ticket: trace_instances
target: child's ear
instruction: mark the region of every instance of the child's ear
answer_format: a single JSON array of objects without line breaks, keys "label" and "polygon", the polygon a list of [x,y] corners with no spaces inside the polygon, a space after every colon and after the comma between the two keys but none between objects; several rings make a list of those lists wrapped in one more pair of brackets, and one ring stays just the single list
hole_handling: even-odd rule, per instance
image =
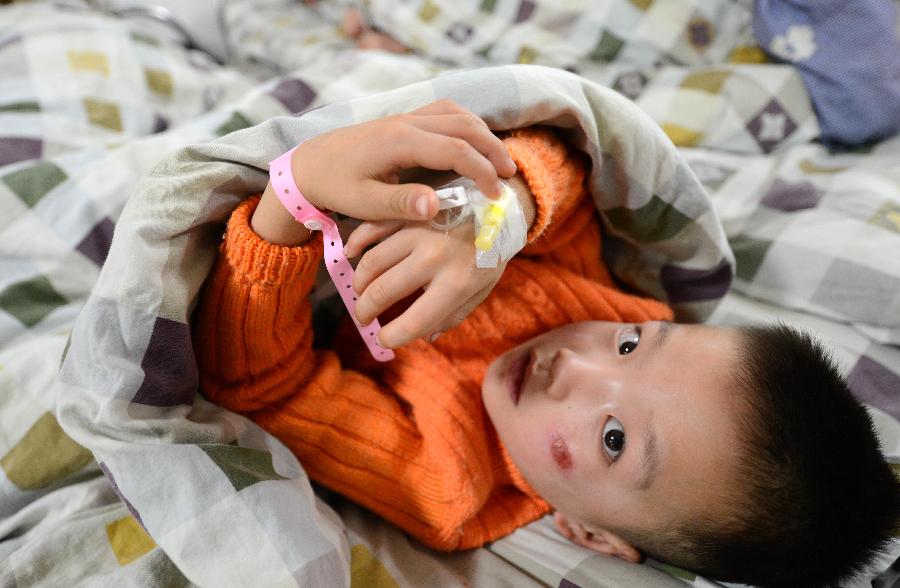
[{"label": "child's ear", "polygon": [[554,521],[561,534],[578,545],[600,553],[620,558],[631,563],[639,563],[644,559],[637,548],[613,532],[603,529],[591,527],[558,511],[554,515]]}]

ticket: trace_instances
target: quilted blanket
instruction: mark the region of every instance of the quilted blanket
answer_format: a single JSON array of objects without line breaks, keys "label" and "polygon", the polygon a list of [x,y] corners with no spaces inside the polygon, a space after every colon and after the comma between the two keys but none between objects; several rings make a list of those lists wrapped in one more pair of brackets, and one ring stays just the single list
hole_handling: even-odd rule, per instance
[{"label": "quilted blanket", "polygon": [[[623,283],[673,303],[681,319],[733,323],[777,317],[807,327],[830,342],[856,393],[871,405],[887,454],[900,457],[900,260],[888,252],[900,250],[900,137],[852,153],[832,154],[814,143],[819,127],[801,78],[789,65],[764,64],[748,35],[749,7],[727,12],[722,2],[679,0],[685,18],[651,2],[614,1],[589,30],[549,2],[445,2],[367,3],[371,19],[416,50],[406,55],[356,51],[331,18],[339,12],[282,0],[230,1],[223,15],[232,52],[228,67],[178,44],[145,23],[102,16],[82,2],[32,2],[0,8],[0,449],[0,580],[3,586],[109,585],[504,586],[710,585],[705,578],[655,562],[633,567],[568,545],[545,519],[483,549],[448,556],[429,552],[375,517],[312,486],[292,453],[249,421],[206,402],[199,393],[189,327],[197,292],[210,268],[226,217],[238,202],[265,186],[267,161],[303,139],[324,131],[449,97],[476,112],[498,130],[540,123],[556,126],[592,160],[591,188],[609,240],[606,260]],[[871,578],[900,556],[900,545],[874,565]],[[502,60],[523,65],[467,70]],[[314,295],[328,305],[327,282]]]}]

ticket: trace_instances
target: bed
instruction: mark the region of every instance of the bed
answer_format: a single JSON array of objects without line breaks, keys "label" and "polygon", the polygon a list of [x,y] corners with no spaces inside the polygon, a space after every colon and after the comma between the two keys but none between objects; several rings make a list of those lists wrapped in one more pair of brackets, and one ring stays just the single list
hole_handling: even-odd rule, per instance
[{"label": "bed", "polygon": [[[182,36],[143,18],[110,15],[91,2],[21,2],[0,8],[0,561],[2,586],[213,586],[274,585],[433,586],[713,586],[712,580],[654,561],[632,565],[586,551],[561,538],[547,517],[481,549],[448,555],[430,551],[378,518],[321,488],[314,492],[279,443],[243,419],[196,399],[187,413],[152,400],[155,388],[188,395],[192,361],[167,343],[189,337],[166,313],[192,296],[175,286],[155,307],[152,333],[122,327],[121,350],[158,346],[164,365],[114,363],[97,358],[110,371],[87,374],[110,388],[131,383],[150,400],[121,409],[133,419],[126,460],[153,465],[136,478],[113,456],[125,438],[113,409],[90,410],[80,401],[98,391],[77,388],[78,366],[59,372],[73,345],[79,354],[91,349],[90,335],[126,318],[96,302],[118,285],[105,262],[127,265],[124,247],[111,248],[118,225],[135,227],[129,203],[139,179],[178,169],[170,154],[199,152],[246,166],[260,156],[227,150],[230,134],[330,104],[459,74],[461,70],[503,62],[567,68],[628,98],[668,136],[715,211],[703,220],[735,274],[726,295],[718,257],[679,282],[693,287],[668,296],[687,316],[723,325],[778,319],[811,330],[827,342],[857,395],[869,405],[888,459],[900,464],[900,232],[900,134],[833,152],[820,143],[821,125],[798,67],[769,61],[754,42],[750,3],[706,0],[611,2],[588,19],[575,18],[585,6],[485,0],[476,3],[368,1],[368,17],[415,50],[405,55],[358,51],[335,24],[340,6],[311,6],[286,0],[234,0],[220,4],[226,50],[214,56],[184,46]],[[894,585],[900,576],[900,539],[854,585]],[[223,195],[209,218],[226,216],[250,183],[217,185]],[[283,513],[260,504],[306,497],[305,511]],[[220,466],[205,478],[193,467],[198,454]],[[177,250],[184,258],[205,245],[185,238]],[[167,479],[171,494],[155,493],[148,479]],[[199,282],[205,269],[187,265],[178,270]],[[324,309],[330,303],[324,287],[317,294]],[[143,448],[160,456],[141,462]],[[232,442],[211,442],[225,431]]]}]

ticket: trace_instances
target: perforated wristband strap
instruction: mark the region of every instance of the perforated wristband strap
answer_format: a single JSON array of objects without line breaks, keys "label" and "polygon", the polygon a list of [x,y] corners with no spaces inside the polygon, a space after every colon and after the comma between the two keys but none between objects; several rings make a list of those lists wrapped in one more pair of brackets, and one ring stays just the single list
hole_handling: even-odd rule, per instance
[{"label": "perforated wristband strap", "polygon": [[302,223],[308,230],[323,230],[324,256],[326,267],[342,299],[373,358],[378,361],[388,361],[394,359],[394,352],[378,345],[376,337],[381,327],[377,319],[368,325],[360,325],[355,318],[355,310],[357,294],[352,287],[354,270],[343,252],[343,243],[335,222],[307,201],[298,188],[292,174],[291,160],[295,147],[269,163],[271,184],[279,200],[298,222]]}]

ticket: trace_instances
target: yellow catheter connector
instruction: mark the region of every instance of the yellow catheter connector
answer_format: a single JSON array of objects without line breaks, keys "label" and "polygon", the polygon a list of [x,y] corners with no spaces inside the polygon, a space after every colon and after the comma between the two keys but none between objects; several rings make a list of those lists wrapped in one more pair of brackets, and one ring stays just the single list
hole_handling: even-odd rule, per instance
[{"label": "yellow catheter connector", "polygon": [[478,250],[483,252],[491,249],[501,232],[506,215],[506,209],[510,198],[514,197],[510,189],[504,185],[502,194],[498,199],[490,204],[485,208],[481,222],[481,226],[475,240],[475,245]]}]

